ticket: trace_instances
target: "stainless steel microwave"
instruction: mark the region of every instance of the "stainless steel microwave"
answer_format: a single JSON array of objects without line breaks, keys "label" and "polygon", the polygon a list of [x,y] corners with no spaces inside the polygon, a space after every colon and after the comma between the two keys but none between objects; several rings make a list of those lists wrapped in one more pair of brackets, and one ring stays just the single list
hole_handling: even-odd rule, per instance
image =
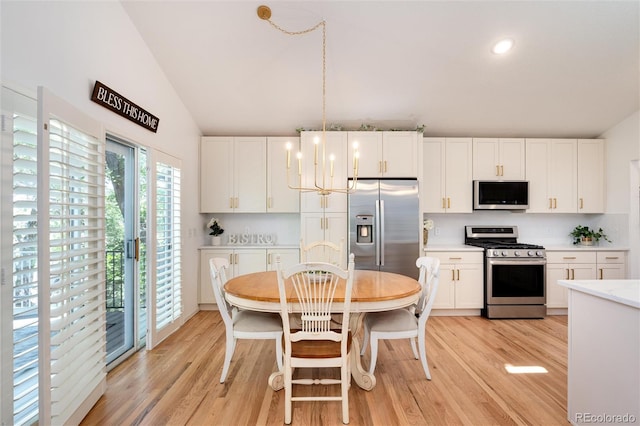
[{"label": "stainless steel microwave", "polygon": [[474,210],[524,210],[529,208],[529,181],[479,181],[477,180],[473,182],[473,206]]}]

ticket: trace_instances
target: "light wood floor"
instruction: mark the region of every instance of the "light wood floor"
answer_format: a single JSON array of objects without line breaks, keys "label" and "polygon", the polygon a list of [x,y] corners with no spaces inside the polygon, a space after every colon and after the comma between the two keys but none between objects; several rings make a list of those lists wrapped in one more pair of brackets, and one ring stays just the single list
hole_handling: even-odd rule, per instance
[{"label": "light wood floor", "polygon": [[[381,341],[376,371],[377,387],[369,393],[352,384],[349,395],[350,425],[505,425],[510,424],[549,425],[566,424],[567,364],[567,316],[550,316],[543,320],[489,320],[478,317],[431,317],[427,325],[427,353],[433,381],[426,381],[419,360],[414,360],[408,340]],[[84,420],[83,425],[282,425],[284,410],[283,391],[273,392],[267,384],[267,378],[275,368],[275,345],[270,341],[239,340],[226,383],[219,383],[225,344],[224,329],[218,311],[202,311],[189,320],[181,329],[152,351],[140,351],[108,374],[108,390]],[[341,425],[339,402],[293,403],[293,425]],[[505,364],[517,366],[543,366],[549,373],[539,374],[510,374],[505,371]],[[368,367],[368,353],[362,362]]]}]

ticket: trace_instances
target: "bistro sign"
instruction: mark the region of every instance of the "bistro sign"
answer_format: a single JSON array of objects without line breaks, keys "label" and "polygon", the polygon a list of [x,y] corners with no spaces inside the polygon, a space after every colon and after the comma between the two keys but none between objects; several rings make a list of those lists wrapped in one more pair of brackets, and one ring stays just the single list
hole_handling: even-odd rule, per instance
[{"label": "bistro sign", "polygon": [[96,80],[91,98],[91,100],[141,126],[155,133],[157,132],[159,119],[123,96]]}]

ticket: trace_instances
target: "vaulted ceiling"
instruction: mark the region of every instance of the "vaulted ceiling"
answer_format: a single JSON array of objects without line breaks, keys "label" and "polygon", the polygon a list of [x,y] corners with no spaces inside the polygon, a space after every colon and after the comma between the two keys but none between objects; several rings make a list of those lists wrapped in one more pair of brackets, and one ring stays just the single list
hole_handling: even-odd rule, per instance
[{"label": "vaulted ceiling", "polygon": [[[326,20],[326,123],[357,130],[363,124],[383,129],[413,129],[424,124],[426,136],[595,137],[639,109],[640,6],[635,1],[275,1],[120,1],[204,135],[292,135],[297,128],[321,129],[322,109],[322,33],[318,30],[302,36],[285,35],[257,16],[258,5],[269,5],[274,23],[289,31],[299,31]],[[506,36],[516,40],[511,53],[500,57],[490,52],[493,43]]]}]

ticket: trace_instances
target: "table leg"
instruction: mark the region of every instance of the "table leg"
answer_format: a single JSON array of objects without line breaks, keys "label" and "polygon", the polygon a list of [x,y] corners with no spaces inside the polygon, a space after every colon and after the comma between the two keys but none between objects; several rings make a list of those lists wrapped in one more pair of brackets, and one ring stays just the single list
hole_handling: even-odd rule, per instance
[{"label": "table leg", "polygon": [[269,376],[268,383],[271,388],[275,391],[278,391],[284,388],[284,373],[281,371],[276,371]]},{"label": "table leg", "polygon": [[351,376],[359,387],[367,391],[372,390],[376,384],[376,379],[374,375],[364,370],[361,360],[359,343],[357,338],[354,338],[352,342],[351,355]]},{"label": "table leg", "polygon": [[362,359],[360,355],[360,344],[356,333],[361,330],[363,316],[359,313],[352,313],[350,316],[350,326],[353,336],[351,351],[351,376],[359,387],[367,391],[372,390],[376,384],[376,380],[375,376],[364,369],[362,365]]}]

